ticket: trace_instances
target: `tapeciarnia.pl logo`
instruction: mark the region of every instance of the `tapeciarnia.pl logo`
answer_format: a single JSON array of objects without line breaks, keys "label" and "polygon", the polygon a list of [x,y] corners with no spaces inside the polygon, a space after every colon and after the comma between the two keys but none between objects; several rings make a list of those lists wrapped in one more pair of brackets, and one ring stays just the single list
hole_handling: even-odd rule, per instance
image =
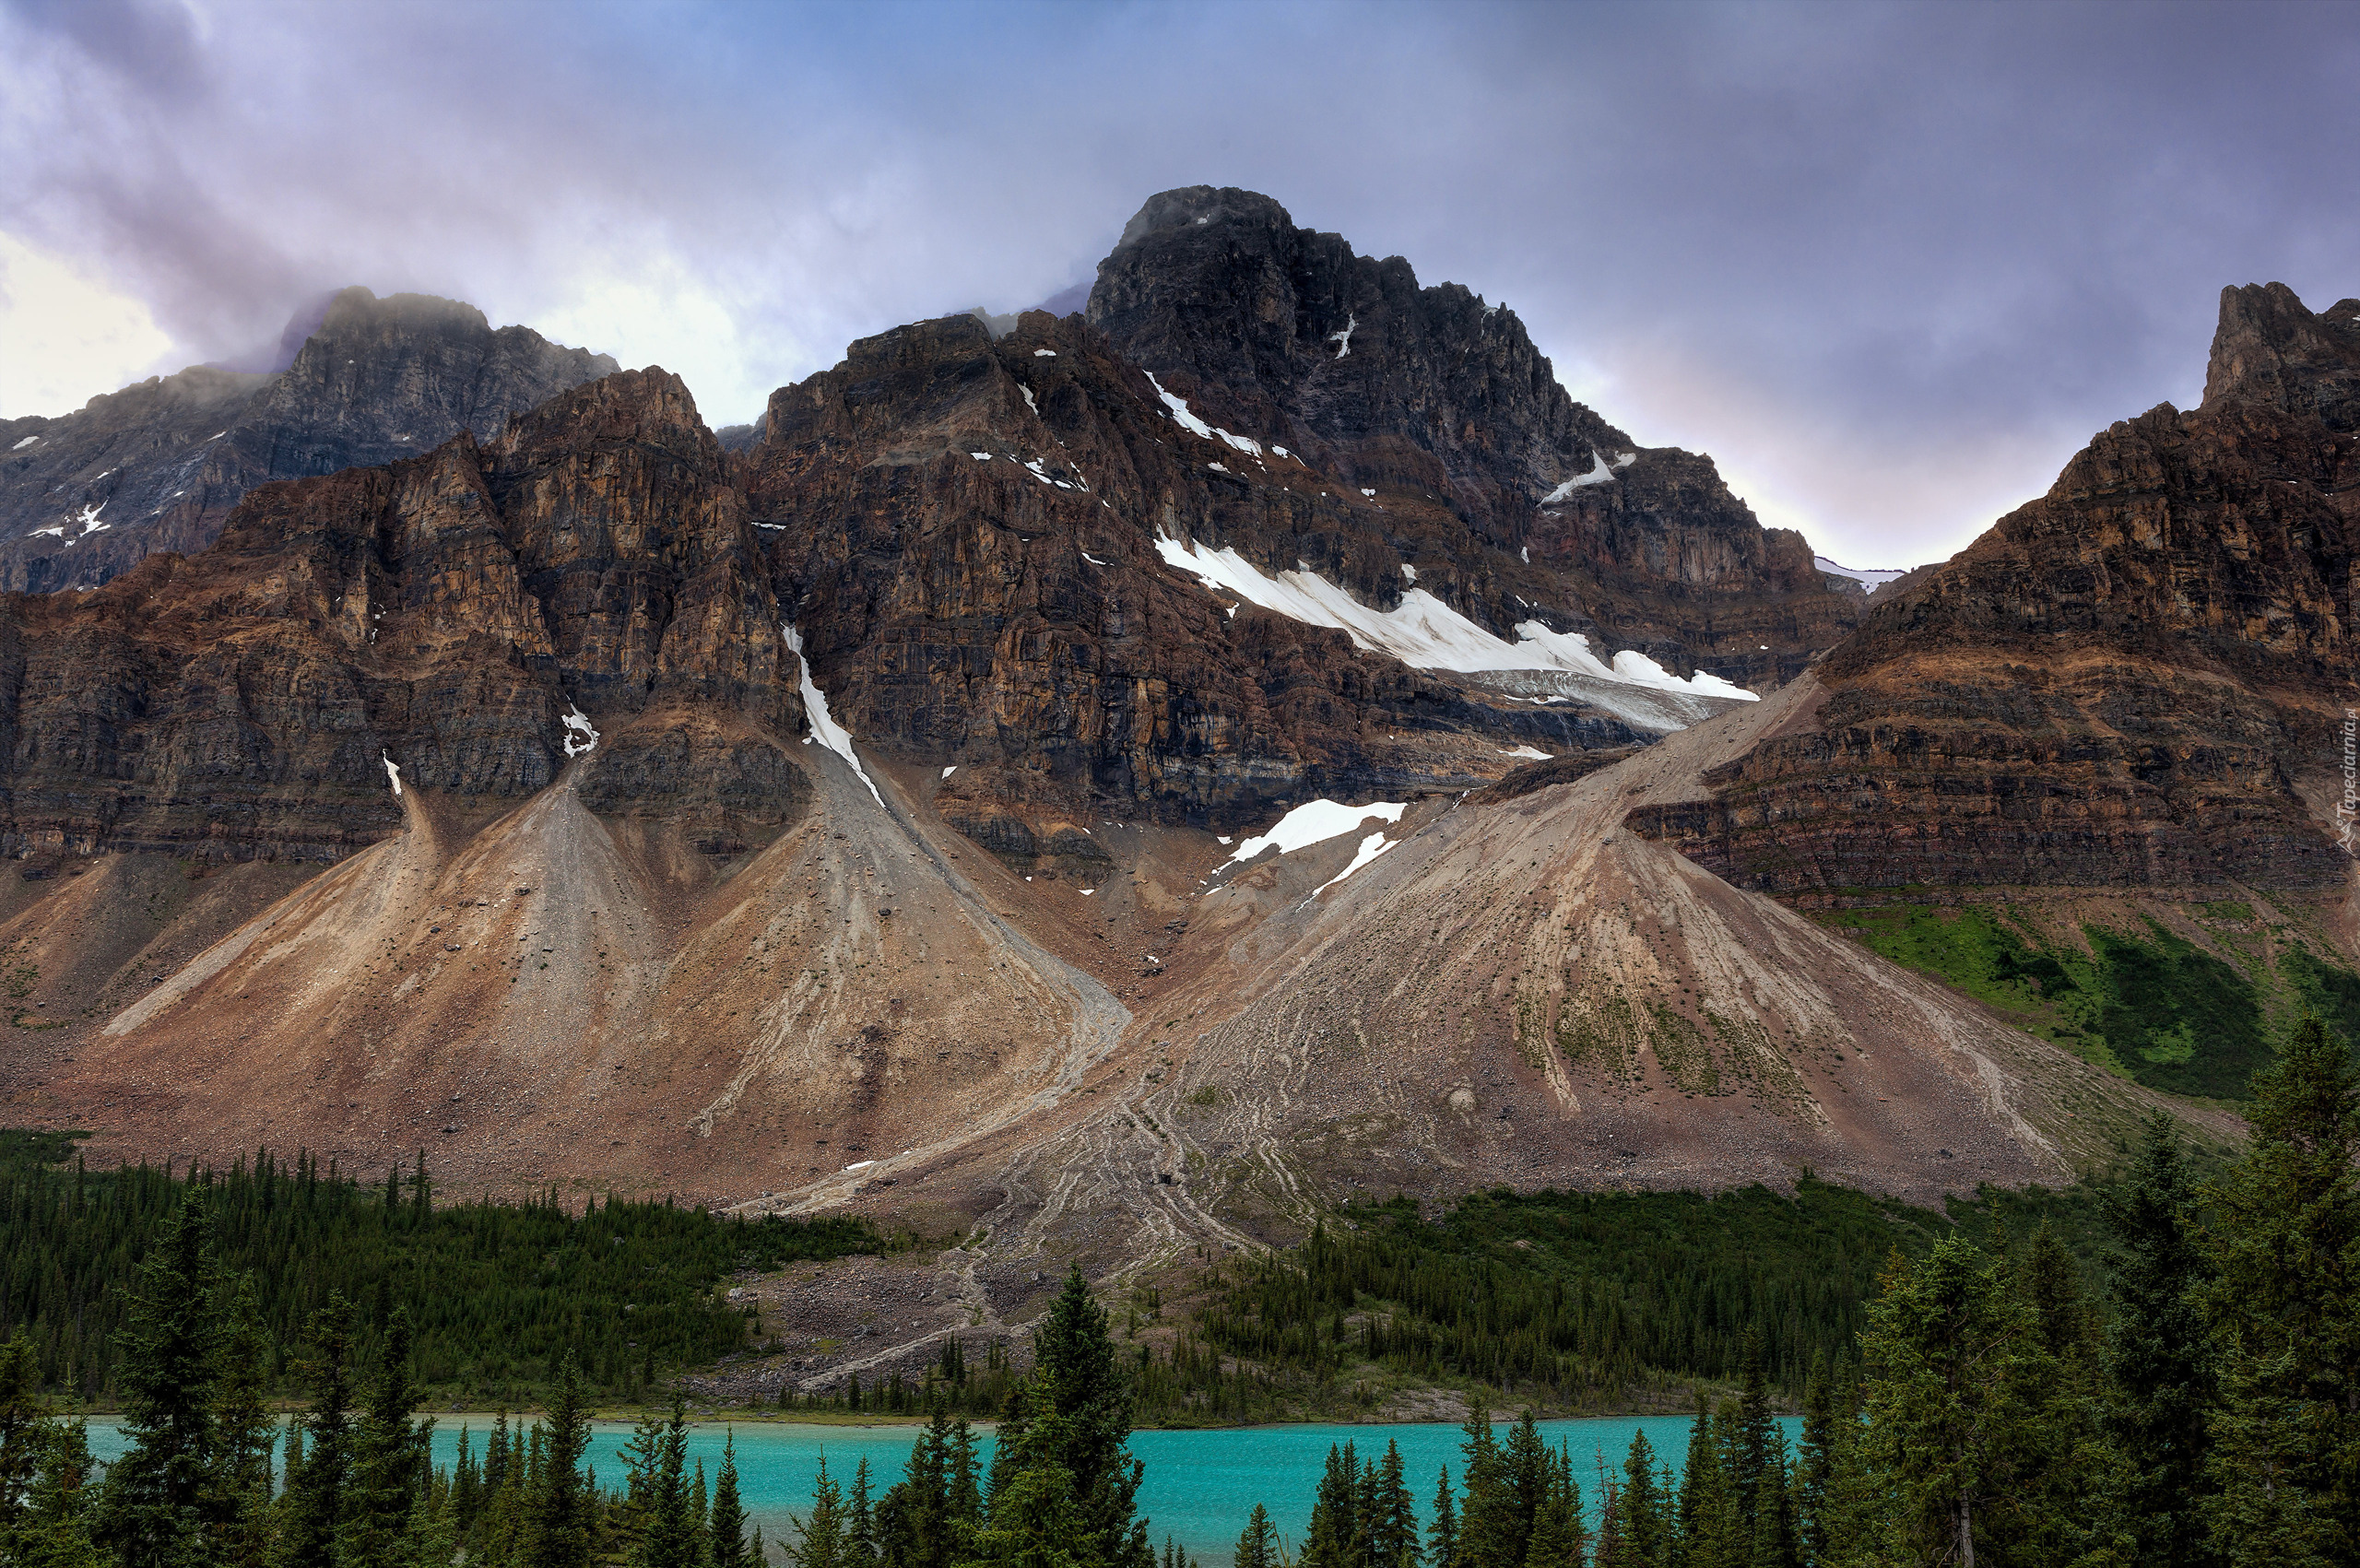
[{"label": "tapeciarnia.pl logo", "polygon": [[2355,820],[2360,819],[2360,710],[2346,707],[2342,728],[2342,795],[2337,809],[2341,845],[2348,854],[2354,852]]}]

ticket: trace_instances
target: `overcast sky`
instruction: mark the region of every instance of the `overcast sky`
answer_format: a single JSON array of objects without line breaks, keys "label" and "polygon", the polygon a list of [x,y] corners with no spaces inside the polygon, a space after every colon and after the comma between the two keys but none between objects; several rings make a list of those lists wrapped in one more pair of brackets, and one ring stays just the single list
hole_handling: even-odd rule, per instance
[{"label": "overcast sky", "polygon": [[1019,309],[1086,277],[1147,195],[1200,182],[1267,191],[1304,223],[1514,307],[1574,393],[1642,442],[1708,451],[1754,509],[1851,565],[1902,565],[1945,556],[2049,481],[2093,430],[2164,401],[2196,403],[2222,285],[2282,279],[2318,311],[2360,288],[2360,6],[2306,5],[244,5],[208,0],[0,0],[0,416],[63,412],[126,381],[270,344],[301,301],[346,283],[452,295],[560,339],[680,371],[714,426],[754,418],[770,389],[836,362],[850,338],[974,304]]}]

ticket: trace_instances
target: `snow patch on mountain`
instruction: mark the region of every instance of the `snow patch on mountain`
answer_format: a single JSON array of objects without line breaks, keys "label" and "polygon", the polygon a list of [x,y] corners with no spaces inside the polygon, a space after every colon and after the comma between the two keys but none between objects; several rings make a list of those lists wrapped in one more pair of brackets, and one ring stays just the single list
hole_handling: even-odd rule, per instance
[{"label": "snow patch on mountain", "polygon": [[1847,578],[1863,584],[1868,594],[1873,595],[1878,588],[1906,574],[1906,569],[1855,569],[1844,566],[1823,556],[1814,556],[1815,568],[1823,573]]},{"label": "snow patch on mountain", "polygon": [[1596,657],[1582,634],[1555,632],[1536,619],[1516,625],[1517,643],[1511,643],[1483,629],[1425,590],[1411,588],[1389,612],[1372,609],[1306,567],[1269,576],[1230,548],[1215,549],[1159,536],[1155,548],[1170,566],[1197,577],[1203,586],[1304,622],[1343,631],[1363,649],[1386,654],[1412,666],[1470,673],[1506,670],[1560,670],[1682,694],[1753,701],[1757,695],[1711,674],[1677,678],[1634,649],[1617,653],[1610,664]]},{"label": "snow patch on mountain", "polygon": [[1243,840],[1224,867],[1250,862],[1275,846],[1282,855],[1350,832],[1372,819],[1398,824],[1407,806],[1403,803],[1376,802],[1357,808],[1322,797],[1291,808],[1267,833]]},{"label": "snow patch on mountain", "polygon": [[857,757],[848,732],[833,719],[824,694],[816,685],[797,627],[789,622],[784,628],[785,641],[797,658],[800,671],[800,690],[813,734],[805,740],[807,745],[815,740],[840,756],[850,766],[882,808],[881,796]]}]

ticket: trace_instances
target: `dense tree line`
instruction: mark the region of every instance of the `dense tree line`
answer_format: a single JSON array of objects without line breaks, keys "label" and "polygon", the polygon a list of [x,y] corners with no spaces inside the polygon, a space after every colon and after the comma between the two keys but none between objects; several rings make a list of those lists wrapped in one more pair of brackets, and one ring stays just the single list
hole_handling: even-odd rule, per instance
[{"label": "dense tree line", "polygon": [[0,1562],[15,1568],[588,1568],[593,1562],[629,1562],[636,1568],[748,1568],[764,1560],[760,1531],[746,1531],[731,1445],[709,1495],[701,1464],[691,1485],[684,1474],[684,1409],[643,1421],[624,1453],[626,1485],[602,1492],[585,1462],[591,1430],[584,1384],[570,1353],[561,1360],[547,1420],[527,1426],[499,1419],[479,1462],[466,1433],[454,1467],[432,1467],[407,1309],[395,1305],[372,1359],[360,1358],[353,1303],[333,1293],[306,1325],[294,1368],[309,1401],[281,1434],[265,1403],[270,1344],[251,1278],[226,1276],[218,1264],[210,1209],[201,1191],[185,1194],[171,1231],[147,1256],[127,1306],[118,1373],[127,1451],[100,1477],[81,1422],[57,1417],[40,1389],[37,1350],[22,1331],[0,1347]]},{"label": "dense tree line", "polygon": [[1943,1236],[1988,1234],[2032,1218],[2054,1220],[2077,1250],[2087,1250],[2091,1227],[2079,1196],[1989,1194],[1949,1215],[1918,1208],[1805,1178],[1791,1197],[1755,1187],[1708,1197],[1693,1193],[1477,1193],[1432,1223],[1407,1199],[1349,1206],[1292,1253],[1257,1256],[1216,1273],[1214,1295],[1166,1354],[1141,1366],[1142,1407],[1171,1419],[1195,1414],[1231,1420],[1274,1414],[1289,1398],[1358,1379],[1368,1366],[1418,1380],[1463,1379],[1567,1405],[1622,1403],[1633,1388],[1733,1381],[1758,1354],[1773,1385],[1797,1395],[1815,1360],[1842,1356],[1858,1341],[1888,1255],[1923,1256]]},{"label": "dense tree line", "polygon": [[264,1151],[226,1170],[88,1169],[58,1136],[0,1132],[0,1339],[21,1334],[31,1344],[39,1385],[85,1401],[110,1401],[123,1394],[124,1315],[142,1259],[168,1234],[193,1195],[206,1209],[219,1268],[253,1279],[266,1385],[275,1391],[289,1379],[289,1351],[332,1296],[353,1303],[354,1355],[375,1362],[396,1309],[409,1315],[413,1374],[428,1385],[520,1402],[548,1386],[565,1356],[594,1390],[637,1397],[673,1368],[707,1363],[746,1344],[749,1318],[715,1300],[714,1286],[728,1271],[882,1249],[882,1240],[861,1220],[723,1220],[667,1202],[596,1201],[574,1212],[549,1191],[516,1203],[436,1204],[423,1158],[366,1185],[300,1153],[290,1165]]}]

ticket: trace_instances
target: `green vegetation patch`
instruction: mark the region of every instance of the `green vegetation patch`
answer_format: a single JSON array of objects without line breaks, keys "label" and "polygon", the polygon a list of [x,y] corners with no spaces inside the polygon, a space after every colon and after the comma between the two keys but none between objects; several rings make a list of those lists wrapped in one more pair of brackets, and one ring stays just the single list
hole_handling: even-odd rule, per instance
[{"label": "green vegetation patch", "polygon": [[41,1384],[86,1400],[111,1401],[122,1366],[118,1338],[142,1260],[169,1231],[186,1194],[205,1200],[223,1275],[254,1278],[280,1376],[309,1317],[336,1291],[360,1306],[356,1349],[371,1359],[395,1306],[407,1307],[416,1329],[415,1365],[421,1383],[462,1395],[519,1398],[548,1383],[569,1350],[592,1387],[634,1397],[664,1371],[705,1363],[747,1343],[749,1317],[716,1296],[727,1273],[885,1249],[885,1242],[863,1220],[726,1220],[668,1202],[593,1202],[581,1213],[560,1207],[553,1191],[524,1202],[435,1206],[422,1170],[366,1186],[301,1156],[291,1167],[263,1154],[254,1166],[174,1174],[142,1165],[102,1172],[59,1165],[70,1153],[69,1135],[0,1130],[0,1340],[21,1329],[36,1345]]},{"label": "green vegetation patch", "polygon": [[[2142,934],[2085,925],[2086,949],[2046,940],[2028,924],[1979,906],[1948,909],[1890,907],[1823,912],[1823,923],[1854,935],[1879,955],[1940,981],[2010,1016],[2014,1022],[2152,1088],[2180,1094],[2231,1100],[2247,1098],[2252,1075],[2273,1058],[2264,993],[2245,972],[2151,921]],[[2354,1003],[2360,1009],[2360,978],[2354,979]]]}]

